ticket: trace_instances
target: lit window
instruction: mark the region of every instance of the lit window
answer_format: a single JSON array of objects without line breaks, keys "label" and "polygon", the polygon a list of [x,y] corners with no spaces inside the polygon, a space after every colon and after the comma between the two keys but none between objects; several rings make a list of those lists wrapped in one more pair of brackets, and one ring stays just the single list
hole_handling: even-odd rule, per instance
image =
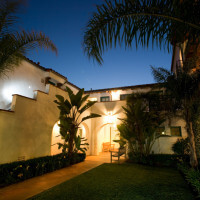
[{"label": "lit window", "polygon": [[111,93],[112,97],[112,101],[119,100],[120,91],[112,91]]},{"label": "lit window", "polygon": [[110,97],[108,96],[103,96],[105,97],[101,97],[100,100],[101,102],[105,102],[110,101]]},{"label": "lit window", "polygon": [[177,127],[170,127],[171,135],[172,136],[181,136],[181,127],[179,126]]},{"label": "lit window", "polygon": [[97,101],[97,98],[96,97],[92,97],[87,99],[90,101]]},{"label": "lit window", "polygon": [[165,135],[165,127],[158,127],[156,130],[156,134],[157,136],[161,135]]}]

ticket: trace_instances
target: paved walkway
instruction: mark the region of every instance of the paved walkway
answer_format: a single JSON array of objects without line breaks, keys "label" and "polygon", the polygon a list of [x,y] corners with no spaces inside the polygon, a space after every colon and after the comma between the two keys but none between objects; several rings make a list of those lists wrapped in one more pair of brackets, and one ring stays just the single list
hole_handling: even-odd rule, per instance
[{"label": "paved walkway", "polygon": [[87,156],[85,161],[56,171],[37,177],[26,180],[22,182],[5,187],[0,189],[0,200],[23,200],[31,197],[57,185],[74,177],[83,173],[104,163],[108,163],[110,162],[110,158],[108,153],[104,153],[99,156]]}]

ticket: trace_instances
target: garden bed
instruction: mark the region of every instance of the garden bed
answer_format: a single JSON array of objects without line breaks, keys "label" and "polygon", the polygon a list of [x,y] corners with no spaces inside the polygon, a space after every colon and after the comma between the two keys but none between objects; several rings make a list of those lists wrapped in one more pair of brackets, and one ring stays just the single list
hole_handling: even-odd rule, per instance
[{"label": "garden bed", "polygon": [[66,155],[68,154],[58,154],[58,155],[42,157],[37,158],[24,161],[21,161],[10,163],[0,165],[0,187],[2,187],[15,183],[31,178],[42,175],[46,173],[54,171],[68,166],[77,163],[84,161],[84,160],[86,156],[85,154],[74,154],[71,158],[71,159]]}]

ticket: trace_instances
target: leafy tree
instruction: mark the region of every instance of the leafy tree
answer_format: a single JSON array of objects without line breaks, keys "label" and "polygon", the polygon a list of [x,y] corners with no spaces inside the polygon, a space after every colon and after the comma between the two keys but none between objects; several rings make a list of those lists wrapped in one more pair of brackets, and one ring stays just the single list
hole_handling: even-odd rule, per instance
[{"label": "leafy tree", "polygon": [[180,117],[185,120],[186,124],[186,128],[189,140],[190,152],[190,163],[192,167],[197,167],[198,163],[197,158],[195,144],[195,140],[193,128],[194,128],[194,123],[193,119],[195,114],[197,111],[196,105],[199,105],[199,101],[200,85],[200,71],[197,70],[195,73],[187,73],[181,69],[178,70],[175,74],[165,69],[161,68],[152,68],[152,73],[153,71],[154,78],[157,82],[162,83],[162,86],[166,89],[165,92],[168,97],[168,101],[170,99],[172,100],[167,102],[169,103],[168,108],[170,109],[165,111],[170,111],[171,114],[172,110],[174,114],[179,116]]},{"label": "leafy tree", "polygon": [[21,2],[20,0],[1,0],[0,3],[0,76],[4,75],[15,67],[19,65],[25,54],[29,51],[36,48],[42,48],[46,49],[51,50],[56,53],[57,53],[57,49],[55,45],[53,43],[44,33],[40,32],[33,32],[35,31],[29,32],[24,31],[18,32],[20,31],[13,30],[13,25],[15,25],[17,21],[17,19],[16,14],[19,9]]},{"label": "leafy tree", "polygon": [[65,153],[67,149],[70,157],[71,156],[73,152],[77,152],[78,150],[82,151],[82,152],[87,149],[81,147],[81,137],[77,135],[78,128],[81,123],[88,119],[99,117],[101,117],[101,115],[93,113],[87,116],[81,118],[81,115],[83,115],[85,111],[95,104],[97,102],[93,101],[87,101],[89,95],[84,95],[84,89],[79,90],[75,95],[71,89],[67,87],[66,90],[68,94],[69,98],[70,99],[64,99],[64,97],[60,95],[56,95],[57,100],[53,101],[57,104],[60,111],[60,125],[59,123],[60,129],[60,134],[64,140],[63,144],[59,143],[59,148],[63,147],[62,148]]},{"label": "leafy tree", "polygon": [[119,126],[118,127],[121,136],[129,142],[131,149],[132,150],[139,153],[142,156],[146,156],[150,154],[151,152],[152,147],[155,141],[160,135],[156,135],[156,130],[164,121],[164,116],[160,113],[149,109],[146,101],[142,95],[138,95],[132,94],[128,99],[126,107],[123,107],[126,117],[123,119],[121,119],[123,123]]},{"label": "leafy tree", "polygon": [[135,42],[136,49],[138,45],[140,45],[148,47],[150,41],[160,47],[170,48],[170,44],[179,45],[185,41],[188,41],[188,44],[195,43],[199,44],[200,38],[200,0],[153,0],[149,1],[145,0],[106,0],[104,4],[97,6],[97,11],[93,14],[86,27],[83,44],[85,53],[91,58],[95,59],[98,63],[102,64],[103,60],[102,57],[103,52],[112,46],[116,47],[117,42],[120,46],[124,44],[126,48],[130,48]]},{"label": "leafy tree", "polygon": [[172,149],[175,154],[182,155],[188,155],[189,153],[189,139],[187,138],[183,139],[182,137],[181,139],[179,139],[172,145]]}]

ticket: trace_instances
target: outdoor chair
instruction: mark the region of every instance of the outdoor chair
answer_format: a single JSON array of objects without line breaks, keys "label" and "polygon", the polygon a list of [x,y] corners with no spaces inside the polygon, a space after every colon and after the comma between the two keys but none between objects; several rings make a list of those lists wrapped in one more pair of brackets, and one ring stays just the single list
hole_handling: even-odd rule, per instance
[{"label": "outdoor chair", "polygon": [[124,146],[125,147],[121,147],[116,150],[110,150],[111,156],[111,164],[112,162],[112,157],[117,157],[118,159],[118,164],[120,159],[120,158],[123,154],[124,155],[126,159],[126,147]]},{"label": "outdoor chair", "polygon": [[107,152],[111,150],[115,150],[114,149],[115,144],[110,144],[110,142],[105,142],[107,143],[103,143],[103,150],[101,151],[106,152]]}]

